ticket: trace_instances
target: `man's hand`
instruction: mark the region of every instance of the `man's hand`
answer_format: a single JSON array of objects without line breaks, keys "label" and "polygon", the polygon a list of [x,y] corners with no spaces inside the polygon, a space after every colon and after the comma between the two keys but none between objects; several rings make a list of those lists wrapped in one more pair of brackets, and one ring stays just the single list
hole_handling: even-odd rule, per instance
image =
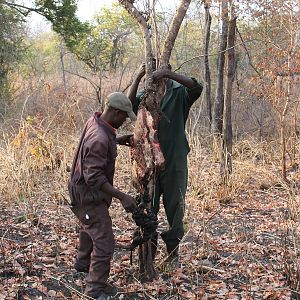
[{"label": "man's hand", "polygon": [[[137,77],[140,78],[141,78],[145,75],[146,71],[146,64],[144,63],[142,63],[139,68],[137,73]],[[153,58],[152,64],[152,68],[155,72],[156,68],[156,60],[157,59]]]},{"label": "man's hand", "polygon": [[133,212],[137,209],[137,205],[135,199],[131,196],[123,193],[122,198],[120,198],[121,203],[124,208],[126,212]]},{"label": "man's hand", "polygon": [[145,63],[142,63],[139,68],[138,71],[137,76],[138,78],[142,78],[145,74],[146,72],[146,68]]},{"label": "man's hand", "polygon": [[152,78],[154,82],[156,82],[164,78],[168,78],[171,71],[168,69],[161,69],[154,71],[152,75]]},{"label": "man's hand", "polygon": [[130,135],[124,135],[116,138],[116,140],[117,144],[122,145],[124,145],[132,147],[133,145],[133,134],[128,134]]}]

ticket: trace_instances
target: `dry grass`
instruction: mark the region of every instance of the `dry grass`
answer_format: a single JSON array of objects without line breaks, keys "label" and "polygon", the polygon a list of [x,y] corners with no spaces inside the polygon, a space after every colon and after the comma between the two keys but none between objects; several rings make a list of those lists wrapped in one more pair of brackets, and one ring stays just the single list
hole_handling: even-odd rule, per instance
[{"label": "dry grass", "polygon": [[[186,204],[186,213],[185,220],[186,232],[181,250],[189,277],[194,279],[193,285],[200,289],[204,286],[207,279],[213,274],[223,274],[226,259],[218,257],[218,253],[213,248],[211,229],[213,222],[224,210],[228,211],[238,209],[238,206],[263,194],[262,202],[277,197],[278,192],[286,203],[289,214],[286,224],[286,231],[281,240],[286,255],[281,272],[287,276],[292,289],[299,291],[299,231],[300,211],[299,186],[290,187],[280,181],[280,164],[278,146],[275,141],[258,143],[251,139],[235,142],[234,147],[233,173],[227,186],[220,185],[219,163],[211,153],[209,137],[192,136],[190,140],[191,151],[189,157],[189,183]],[[40,97],[47,100],[46,104],[41,102],[37,112],[29,114],[23,105],[21,111],[22,118],[7,122],[2,127],[2,140],[0,146],[0,187],[1,195],[13,205],[17,204],[20,214],[31,224],[37,224],[52,214],[57,218],[56,238],[55,242],[59,253],[62,247],[61,242],[64,233],[62,228],[76,224],[66,208],[65,201],[68,197],[66,189],[66,185],[69,174],[66,170],[71,163],[83,123],[94,107],[84,105],[83,98],[76,92],[66,94],[45,89]],[[120,147],[116,167],[115,185],[124,191],[135,194],[131,181],[130,149]],[[114,202],[111,213],[116,231],[130,237],[130,231],[123,228],[123,219],[127,218],[120,205]],[[233,236],[232,245],[235,240],[250,243],[253,238],[247,231],[246,219],[237,233],[234,224],[226,225]],[[289,179],[295,183],[300,180],[299,171],[289,173]],[[159,263],[158,268],[161,273],[169,275],[174,274]],[[178,289],[178,284],[173,282],[168,299],[172,299],[171,294]],[[160,247],[158,259],[163,260],[165,256],[164,248]],[[212,267],[205,264],[205,259],[219,262]],[[167,226],[162,212],[160,216],[160,227]],[[59,216],[68,216],[67,223],[60,224]],[[148,288],[139,283],[145,295],[150,292]],[[243,255],[251,253],[252,249],[241,249]],[[131,131],[130,125],[122,132],[127,133]],[[113,269],[117,269],[119,262],[115,261]],[[43,201],[44,207],[40,208],[39,201]],[[125,270],[132,274],[136,269]],[[112,277],[118,278],[117,271]],[[67,262],[71,266],[71,256]],[[72,235],[74,242],[74,250],[76,238]]]}]

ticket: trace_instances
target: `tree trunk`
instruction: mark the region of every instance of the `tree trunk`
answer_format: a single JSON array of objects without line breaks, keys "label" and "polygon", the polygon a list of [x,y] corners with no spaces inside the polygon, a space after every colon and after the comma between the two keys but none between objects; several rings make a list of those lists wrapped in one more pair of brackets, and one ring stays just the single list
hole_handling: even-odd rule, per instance
[{"label": "tree trunk", "polygon": [[[153,69],[153,55],[151,39],[151,33],[146,20],[142,14],[136,9],[131,1],[119,0],[119,2],[123,5],[130,15],[132,15],[137,21],[143,34],[145,49],[146,71],[146,79],[145,96],[142,104],[151,115],[153,119],[153,126],[157,128],[159,104],[155,91],[157,90],[156,86],[153,82],[151,76]],[[156,277],[156,272],[153,263],[151,249],[151,240],[139,246],[139,270],[141,278],[146,281],[151,280]],[[140,196],[147,198],[146,208],[150,209],[154,188],[155,180],[154,175],[156,170],[149,170],[144,178],[138,178],[138,184],[137,188]],[[134,149],[137,154],[133,156],[134,163],[138,166],[140,162],[138,160],[136,156],[140,155],[143,150],[137,151],[140,149]],[[155,141],[152,142],[158,142],[157,137],[154,136]],[[140,109],[137,117],[139,118]],[[148,140],[144,141],[148,144]],[[155,164],[152,168],[156,168]],[[134,141],[136,138],[134,135]]]},{"label": "tree trunk", "polygon": [[236,23],[236,19],[235,17],[229,21],[228,34],[228,39],[227,46],[228,44],[227,57],[227,64],[226,85],[226,89],[224,105],[223,133],[222,149],[221,170],[221,175],[224,181],[228,183],[228,178],[232,171],[232,126],[231,113],[232,91],[232,87],[234,79],[236,66],[235,59],[235,51],[234,47],[235,43]]},{"label": "tree trunk", "polygon": [[191,0],[181,0],[181,1],[172,20],[164,45],[160,61],[162,66],[167,66],[168,63],[174,46],[175,41],[179,31],[180,27],[185,16],[188,8],[190,4]]},{"label": "tree trunk", "polygon": [[[286,123],[286,118],[290,104],[290,99],[291,83],[291,79],[289,76],[287,84],[287,92],[286,101],[284,107],[284,108],[280,117],[280,129],[281,149],[281,161],[282,169],[281,171],[283,180],[288,183],[289,181],[287,178],[286,156],[287,149],[286,142],[286,129],[285,131]],[[288,55],[288,68],[290,64],[290,58]]]},{"label": "tree trunk", "polygon": [[117,56],[118,46],[119,38],[118,36],[113,39],[113,46],[110,58],[110,71],[115,71],[116,69]]},{"label": "tree trunk", "polygon": [[[144,37],[145,52],[146,70],[145,95],[142,101],[141,106],[138,112],[138,118],[134,134],[134,143],[136,148],[132,152],[140,155],[133,156],[134,163],[138,170],[142,169],[145,161],[141,156],[144,152],[139,150],[139,145],[150,151],[154,157],[160,157],[161,152],[157,136],[156,134],[149,134],[150,130],[146,132],[143,142],[145,143],[140,143],[137,138],[142,128],[137,128],[139,120],[150,122],[152,127],[153,132],[156,132],[160,114],[160,102],[163,96],[165,87],[165,80],[159,83],[154,83],[152,79],[153,67],[153,53],[151,39],[151,32],[148,24],[143,14],[137,10],[135,6],[133,5],[134,1],[126,0],[119,0],[119,3],[123,5],[130,15],[137,20]],[[174,16],[168,33],[165,41],[160,63],[161,68],[167,67],[178,32],[191,0],[181,0],[178,8]],[[151,168],[147,172],[143,172],[144,178],[138,177],[138,191],[141,196],[148,199],[146,209],[151,209],[151,201],[154,195],[155,177],[162,166],[162,159],[153,159]],[[139,247],[140,274],[144,280],[152,280],[156,275],[153,263],[151,249],[151,239]]]},{"label": "tree trunk", "polygon": [[297,162],[296,161],[296,151],[297,139],[299,136],[299,134],[297,124],[297,117],[299,114],[298,110],[299,104],[299,99],[296,105],[295,111],[293,115],[292,133],[291,143],[292,153],[292,163],[291,161],[292,166],[296,166]]},{"label": "tree trunk", "polygon": [[208,1],[205,1],[204,5],[205,11],[205,27],[204,31],[205,31],[203,46],[204,50],[204,62],[205,70],[204,68],[205,88],[205,95],[207,110],[207,114],[209,122],[209,127],[211,127],[212,118],[211,105],[211,80],[209,62],[209,55],[208,57],[210,39],[211,17],[209,10],[210,9],[210,5]]},{"label": "tree trunk", "polygon": [[61,40],[60,45],[60,57],[62,72],[62,76],[64,88],[65,93],[67,91],[66,78],[65,70],[64,59],[64,53],[65,55],[64,51],[63,40]]},{"label": "tree trunk", "polygon": [[280,130],[281,148],[281,169],[282,179],[286,182],[288,182],[287,178],[286,159],[286,142],[285,125],[285,119],[283,118],[280,122]]},{"label": "tree trunk", "polygon": [[222,0],[221,18],[222,22],[222,28],[220,41],[218,63],[217,78],[216,91],[216,95],[213,114],[213,133],[219,136],[222,132],[223,115],[224,103],[224,75],[225,57],[225,53],[227,45],[228,20],[228,5],[227,0]]}]

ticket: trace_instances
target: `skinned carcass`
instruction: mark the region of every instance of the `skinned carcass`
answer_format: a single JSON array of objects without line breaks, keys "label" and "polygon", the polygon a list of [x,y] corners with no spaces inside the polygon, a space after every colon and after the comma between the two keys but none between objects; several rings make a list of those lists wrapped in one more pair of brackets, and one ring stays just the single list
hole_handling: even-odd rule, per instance
[{"label": "skinned carcass", "polygon": [[153,195],[154,184],[156,173],[164,167],[165,160],[158,141],[156,125],[152,116],[146,107],[142,106],[139,110],[137,116],[137,120],[135,124],[134,135],[134,144],[132,149],[133,181],[135,186],[141,195]]}]

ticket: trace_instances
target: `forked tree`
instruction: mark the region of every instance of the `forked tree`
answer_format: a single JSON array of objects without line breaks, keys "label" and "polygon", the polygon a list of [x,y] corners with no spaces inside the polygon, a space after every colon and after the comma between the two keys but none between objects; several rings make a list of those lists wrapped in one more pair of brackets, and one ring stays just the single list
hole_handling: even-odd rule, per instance
[{"label": "forked tree", "polygon": [[[166,81],[154,82],[151,76],[154,70],[153,60],[156,55],[153,50],[152,43],[151,27],[148,21],[149,12],[142,12],[138,10],[134,0],[119,0],[119,2],[138,23],[143,34],[145,54],[145,66],[146,70],[145,79],[145,93],[138,112],[134,133],[134,144],[133,157],[134,179],[137,184],[138,192],[147,209],[150,209],[152,199],[154,195],[154,190],[156,175],[164,165],[164,158],[162,154],[157,136],[157,127],[160,116],[160,102],[164,93]],[[169,29],[164,42],[162,53],[159,58],[159,68],[167,68],[173,47],[181,25],[191,0],[181,0],[171,22]],[[151,249],[151,240],[139,247],[139,259],[140,273],[144,280],[150,280],[154,278],[156,274],[153,264]]]}]

